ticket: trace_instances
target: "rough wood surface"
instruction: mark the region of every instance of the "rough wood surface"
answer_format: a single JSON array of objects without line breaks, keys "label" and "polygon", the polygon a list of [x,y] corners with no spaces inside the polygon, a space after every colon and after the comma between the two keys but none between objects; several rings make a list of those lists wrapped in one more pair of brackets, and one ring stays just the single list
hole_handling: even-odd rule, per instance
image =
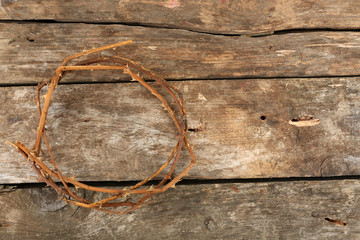
[{"label": "rough wood surface", "polygon": [[[212,35],[182,30],[158,29],[130,26],[77,24],[28,24],[2,23],[0,27],[1,38],[0,45],[0,70],[2,74],[0,84],[21,84],[36,83],[51,77],[56,67],[62,62],[65,57],[84,50],[130,39],[134,41],[134,45],[110,51],[103,54],[118,54],[139,62],[168,79],[204,79],[258,77],[342,76],[360,75],[360,64],[358,60],[360,55],[360,32],[317,32],[282,34],[263,37],[227,36]],[[82,82],[107,81],[116,81],[129,78],[121,74],[102,71],[100,74],[90,76],[78,74],[76,80]]]},{"label": "rough wood surface", "polygon": [[[55,69],[65,57],[84,50],[130,39],[134,41],[134,45],[105,52],[101,55],[121,55],[137,61],[168,79],[179,80],[173,83],[184,93],[189,115],[189,138],[199,162],[190,173],[189,179],[220,179],[360,175],[360,78],[360,36],[360,26],[359,3],[355,1],[318,0],[192,1],[171,0],[157,1],[116,1],[0,0],[0,184],[39,182],[37,178],[21,155],[4,142],[19,140],[31,148],[38,120],[35,101],[35,86],[10,87],[6,86],[35,84],[51,77]],[[153,198],[149,205],[129,215],[115,216],[72,206],[65,205],[51,188],[21,188],[0,185],[0,239],[278,239],[360,239],[360,182],[355,180],[329,181],[248,183],[216,184],[183,184]],[[176,143],[175,130],[169,118],[155,98],[138,84],[120,82],[129,79],[118,72],[99,71],[71,74],[64,82],[91,83],[58,86],[46,126],[51,146],[60,167],[67,176],[83,181],[116,181],[139,180],[151,175],[165,160]],[[102,198],[104,194],[83,192],[83,196],[91,200]],[[180,171],[188,161],[185,153],[178,166]]]},{"label": "rough wood surface", "polygon": [[27,20],[46,20],[88,22],[106,22],[138,24],[165,27],[179,28],[212,33],[237,34],[250,34],[269,33],[273,31],[299,28],[310,29],[316,28],[347,29],[360,29],[360,19],[358,11],[360,5],[359,1],[333,0],[319,0],[315,1],[305,0],[271,0],[267,1],[261,0],[249,1],[245,0],[237,1],[222,0],[188,1],[173,0],[155,1],[142,1],[138,0],[116,1],[101,0],[95,1],[84,1],[74,0],[68,1],[50,0],[2,0],[1,4],[0,19]]},{"label": "rough wood surface", "polygon": [[[263,183],[230,184],[186,185],[178,186],[174,189],[152,198],[152,203],[128,215],[111,215],[87,209],[77,209],[72,206],[66,206],[57,199],[56,193],[49,189],[20,189],[13,192],[1,194],[0,199],[0,234],[0,239],[144,239],[317,239],[360,239],[360,185],[359,181],[347,181],[291,182]],[[95,194],[86,197],[94,199],[98,198],[101,194]]]},{"label": "rough wood surface", "polygon": [[[358,147],[360,139],[359,102],[360,83],[358,78],[325,78],[321,79],[268,79],[201,81],[202,80],[173,82],[183,93],[187,105],[190,129],[189,138],[199,162],[190,172],[190,178],[206,179],[217,178],[240,178],[345,175],[360,174],[360,151]],[[135,83],[60,85],[55,93],[48,117],[47,129],[53,152],[66,175],[75,176],[80,180],[105,181],[139,180],[151,175],[167,157],[176,143],[175,128],[159,103],[146,89]],[[35,99],[35,87],[0,88],[0,100],[2,104],[0,110],[1,133],[0,160],[0,183],[36,182],[37,178],[21,155],[3,142],[19,140],[31,148],[34,141],[37,118]],[[301,116],[313,116],[321,122],[316,126],[299,128],[288,122]],[[186,155],[178,168],[185,166]]]}]

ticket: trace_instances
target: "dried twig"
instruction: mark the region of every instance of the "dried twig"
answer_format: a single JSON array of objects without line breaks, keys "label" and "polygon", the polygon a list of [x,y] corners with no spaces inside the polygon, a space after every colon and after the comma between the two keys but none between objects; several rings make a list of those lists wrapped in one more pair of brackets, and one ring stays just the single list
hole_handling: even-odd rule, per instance
[{"label": "dried twig", "polygon": [[[196,160],[190,144],[187,137],[187,116],[184,101],[179,90],[164,79],[156,75],[149,70],[128,59],[115,56],[109,57],[90,58],[79,62],[72,66],[67,66],[71,60],[94,53],[126,45],[132,43],[132,41],[126,41],[86,51],[67,57],[60,66],[56,69],[56,73],[51,79],[40,84],[37,89],[37,104],[40,118],[34,147],[30,150],[21,143],[17,141],[15,145],[20,153],[24,156],[38,175],[40,179],[46,183],[50,187],[54,188],[64,201],[79,206],[87,208],[92,208],[110,213],[123,214],[134,210],[144,205],[151,196],[163,192],[172,187],[184,177],[195,164]],[[62,175],[53,155],[46,134],[45,125],[48,111],[52,95],[58,84],[65,75],[71,71],[86,70],[121,70],[142,85],[161,101],[161,104],[170,115],[178,131],[178,140],[167,160],[154,174],[133,186],[128,189],[117,189],[97,187],[91,186],[80,182],[72,178]],[[69,184],[73,185],[77,188],[81,188],[86,190],[111,194],[111,196],[96,202],[92,202],[80,196],[75,192],[70,189]],[[145,75],[154,80],[161,87],[163,87],[175,102],[176,109],[172,109],[169,104],[162,95],[158,92],[141,77],[139,73]],[[181,150],[184,146],[187,149],[191,158],[189,165],[181,172],[176,176],[172,178],[180,156]],[[170,164],[170,169],[163,177],[157,186],[146,187],[144,184],[158,176]],[[53,170],[45,164],[40,155],[42,152],[41,145],[44,142],[50,157],[49,161],[52,165]],[[41,106],[40,91],[46,85],[48,85],[48,90],[44,100],[43,106]],[[135,194],[142,195],[142,199],[135,201],[130,201],[127,197]],[[105,63],[112,63],[109,65],[100,65]],[[115,208],[119,207],[125,207],[120,210]]]}]

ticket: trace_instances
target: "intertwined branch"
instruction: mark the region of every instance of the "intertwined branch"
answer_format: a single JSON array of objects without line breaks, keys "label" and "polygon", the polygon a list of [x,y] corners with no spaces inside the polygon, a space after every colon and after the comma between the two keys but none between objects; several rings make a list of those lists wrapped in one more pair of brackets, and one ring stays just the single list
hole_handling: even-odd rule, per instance
[{"label": "intertwined branch", "polygon": [[[187,137],[187,116],[184,101],[180,92],[177,88],[170,84],[162,78],[156,75],[149,70],[128,59],[116,56],[106,57],[90,58],[79,62],[71,67],[67,64],[74,59],[95,53],[133,43],[130,41],[122,42],[86,51],[67,57],[60,66],[56,69],[56,73],[51,79],[40,84],[37,89],[37,104],[40,118],[34,147],[30,150],[21,143],[17,141],[15,144],[19,152],[24,156],[41,179],[49,186],[55,189],[64,201],[79,206],[87,208],[91,208],[112,213],[121,214],[130,212],[144,205],[151,196],[163,192],[172,187],[184,177],[195,164],[196,160]],[[116,189],[91,186],[80,182],[72,178],[64,176],[60,170],[56,162],[46,135],[45,123],[50,105],[52,95],[58,84],[67,73],[80,70],[121,70],[150,91],[154,96],[160,100],[162,105],[170,115],[172,120],[176,126],[178,133],[176,146],[174,147],[167,160],[153,175],[139,182],[135,185],[127,189]],[[175,104],[175,109],[172,109],[164,97],[143,79],[140,74],[144,75],[152,79],[169,93]],[[76,190],[79,188],[91,191],[107,193],[111,196],[99,201],[92,202],[80,196]],[[177,176],[173,177],[180,155],[182,147],[187,149],[191,158],[189,165],[181,172]],[[165,174],[160,182],[154,187],[146,187],[144,184],[158,176],[168,165],[171,169]],[[50,158],[49,161],[52,165],[53,170],[45,164],[43,158],[39,156],[44,151],[40,148],[43,141],[45,144]],[[46,85],[48,85],[48,90],[42,107],[40,96],[40,91]],[[137,201],[130,200],[128,196],[135,195],[142,196]],[[70,185],[75,186],[75,191],[71,190]]]}]

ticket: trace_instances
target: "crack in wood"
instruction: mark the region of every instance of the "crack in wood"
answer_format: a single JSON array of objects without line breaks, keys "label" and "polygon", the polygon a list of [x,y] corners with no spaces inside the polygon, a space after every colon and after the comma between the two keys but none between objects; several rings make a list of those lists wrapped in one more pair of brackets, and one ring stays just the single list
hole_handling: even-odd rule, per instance
[{"label": "crack in wood", "polygon": [[16,190],[17,188],[16,186],[2,185],[0,185],[0,195],[5,194],[11,193],[12,192]]},{"label": "crack in wood", "polygon": [[344,222],[336,219],[327,218],[323,218],[327,221],[333,223],[340,226],[345,226],[348,224]]},{"label": "crack in wood", "polygon": [[304,116],[302,117],[294,118],[289,121],[289,124],[298,127],[310,127],[318,125],[320,122],[320,120],[318,119],[316,119],[312,116]]},{"label": "crack in wood", "polygon": [[[16,19],[8,20],[4,19],[0,21],[0,23],[39,23],[62,24],[80,24],[103,25],[119,25],[137,27],[142,27],[162,29],[177,30],[181,30],[188,31],[196,33],[212,35],[217,36],[230,36],[228,37],[237,36],[257,37],[256,38],[262,37],[266,37],[272,35],[281,35],[297,33],[322,32],[326,31],[331,32],[360,32],[360,28],[345,28],[341,29],[331,28],[302,28],[284,29],[264,32],[260,31],[255,33],[220,33],[208,31],[202,31],[194,28],[178,27],[170,25],[162,24],[141,23],[137,22],[109,22],[105,21],[101,22],[91,21],[70,21],[62,20],[38,19],[34,19],[14,20]],[[32,39],[28,41],[35,41]]]}]

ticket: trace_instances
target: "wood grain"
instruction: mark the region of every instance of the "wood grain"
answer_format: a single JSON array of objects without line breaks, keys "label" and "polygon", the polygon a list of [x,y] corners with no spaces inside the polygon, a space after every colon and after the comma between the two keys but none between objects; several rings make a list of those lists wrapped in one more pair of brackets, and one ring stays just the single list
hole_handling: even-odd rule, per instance
[{"label": "wood grain", "polygon": [[[360,174],[360,152],[358,147],[360,139],[359,103],[360,78],[315,78],[313,79],[256,79],[248,80],[188,81],[172,82],[182,91],[186,102],[190,126],[189,138],[199,162],[190,172],[189,178],[203,179],[224,178],[267,178],[271,177],[356,175]],[[81,180],[94,181],[114,181],[137,180],[150,176],[165,160],[176,143],[175,129],[166,113],[155,98],[137,83],[100,84],[60,85],[56,91],[48,116],[48,136],[55,156],[65,174]],[[37,117],[35,99],[35,87],[9,87],[0,89],[0,102],[1,142],[19,140],[30,148],[34,142]],[[30,169],[24,158],[8,145],[4,144],[0,146],[0,183],[38,182],[36,176]],[[316,126],[298,128],[288,122],[302,116],[313,116],[321,122]],[[189,161],[185,152],[179,165],[179,171]]]},{"label": "wood grain", "polygon": [[[150,204],[128,215],[111,215],[93,210],[64,206],[52,189],[21,189],[5,194],[0,194],[0,207],[4,210],[0,212],[0,239],[7,239],[157,239],[317,239],[358,239],[360,235],[360,216],[359,203],[360,183],[356,179],[347,181],[293,182],[261,183],[230,184],[182,185],[161,194],[153,197]],[[101,194],[91,194],[86,197],[93,199],[99,198]],[[324,219],[335,220],[347,225],[343,226]]]},{"label": "wood grain", "polygon": [[358,11],[360,3],[356,1],[351,2],[344,0],[337,1],[333,0],[304,1],[300,0],[273,0],[265,1],[261,0],[249,1],[208,0],[202,1],[182,1],[178,0],[152,1],[129,0],[125,1],[109,1],[105,0],[91,1],[80,1],[72,0],[68,1],[50,0],[7,0],[2,2],[0,14],[0,19],[25,20],[48,20],[99,23],[104,22],[137,24],[154,26],[186,29],[204,32],[227,34],[268,34],[274,31],[292,29],[312,29],[316,28],[331,29],[360,29],[360,19]]},{"label": "wood grain", "polygon": [[[360,55],[360,32],[320,32],[296,33],[253,38],[249,37],[211,35],[180,30],[158,29],[112,25],[66,24],[0,24],[0,31],[2,38],[0,42],[0,70],[2,74],[0,84],[22,84],[37,83],[51,77],[55,70],[67,56],[89,49],[131,39],[136,43],[134,45],[110,51],[102,54],[116,54],[127,57],[140,63],[168,79],[205,79],[228,78],[279,77],[336,76],[360,75],[360,64],[358,60]],[[129,80],[127,76],[114,72],[100,71],[100,74],[92,74],[90,78],[88,73],[78,74],[75,79],[79,82],[114,81]]]}]

